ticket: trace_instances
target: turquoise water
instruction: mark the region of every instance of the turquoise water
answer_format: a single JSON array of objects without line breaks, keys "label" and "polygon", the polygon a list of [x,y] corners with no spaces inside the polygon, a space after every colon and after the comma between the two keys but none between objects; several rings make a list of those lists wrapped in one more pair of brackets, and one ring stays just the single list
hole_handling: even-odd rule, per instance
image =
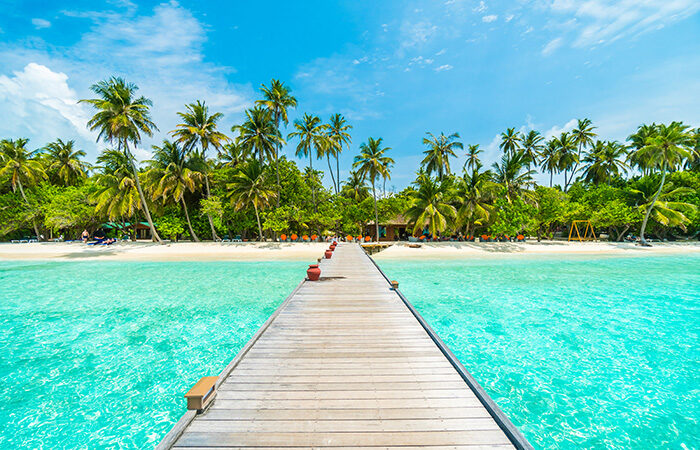
[{"label": "turquoise water", "polygon": [[[537,448],[698,448],[700,409],[700,255],[683,257],[595,258],[530,258],[511,256],[476,260],[379,262],[452,349]],[[200,376],[217,374],[304,276],[304,262],[190,263],[80,262],[0,262],[0,442],[0,448],[151,448],[184,412],[183,394]]]},{"label": "turquoise water", "polygon": [[0,262],[0,403],[0,448],[30,448],[65,449],[88,448],[152,448],[185,411],[183,394],[203,375],[217,375],[303,277],[307,266],[302,262],[227,263],[43,262],[6,262]]},{"label": "turquoise water", "polygon": [[399,280],[402,291],[536,448],[599,448],[676,449],[699,448],[700,439],[700,254],[678,257],[665,257],[543,258],[507,257],[451,261],[377,261],[390,278]]}]

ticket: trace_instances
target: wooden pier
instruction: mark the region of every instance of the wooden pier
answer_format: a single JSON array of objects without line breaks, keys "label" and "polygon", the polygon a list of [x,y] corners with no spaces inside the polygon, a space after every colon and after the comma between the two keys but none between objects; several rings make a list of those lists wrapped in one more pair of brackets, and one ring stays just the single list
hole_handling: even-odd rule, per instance
[{"label": "wooden pier", "polygon": [[339,244],[332,258],[321,262],[322,280],[302,282],[223,371],[216,381],[216,396],[206,412],[188,411],[158,445],[159,449],[264,448],[422,448],[427,449],[532,448],[524,437],[488,396],[398,290],[393,290],[388,279],[358,244]]}]

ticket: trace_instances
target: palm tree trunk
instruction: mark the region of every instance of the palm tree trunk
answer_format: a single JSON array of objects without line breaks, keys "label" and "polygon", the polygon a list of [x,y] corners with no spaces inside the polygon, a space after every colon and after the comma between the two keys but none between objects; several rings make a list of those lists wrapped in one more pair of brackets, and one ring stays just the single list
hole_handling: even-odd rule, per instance
[{"label": "palm tree trunk", "polygon": [[[152,240],[164,245],[164,243],[158,234],[154,226],[148,206],[146,202],[146,199],[142,189],[137,170],[133,156],[130,159],[132,167],[133,174],[139,195],[142,206],[151,232]],[[136,225],[133,226],[136,228]]]},{"label": "palm tree trunk", "polygon": [[[31,205],[28,200],[24,192],[23,187],[20,180],[18,178],[18,186],[22,197],[30,210],[31,210]],[[41,239],[36,221],[34,217],[32,217],[32,223],[35,233],[37,240],[41,240]]]},{"label": "palm tree trunk", "polygon": [[277,190],[277,195],[276,206],[278,207],[280,206],[281,186],[280,182],[279,163],[279,158],[278,154],[279,152],[280,151],[276,150],[275,155],[276,172]]},{"label": "palm tree trunk", "polygon": [[257,222],[259,230],[259,239],[262,243],[263,239],[263,235],[262,228],[259,216],[257,205],[254,201],[253,204],[254,206]]},{"label": "palm tree trunk", "polygon": [[645,239],[644,234],[650,214],[663,188],[665,180],[666,172],[666,164],[663,165],[662,172],[662,177],[661,182],[659,188],[653,198],[645,214],[641,228],[640,233],[640,241],[642,246],[652,246]]},{"label": "palm tree trunk", "polygon": [[339,154],[338,156],[339,151],[335,153],[336,163],[336,172],[337,178],[336,180],[337,184],[337,188],[336,192],[339,193],[340,191],[340,183],[341,185],[339,170]]},{"label": "palm tree trunk", "polygon": [[312,199],[314,207],[314,212],[317,212],[316,200],[315,195],[315,185],[314,181],[312,160],[311,149],[309,149],[310,166],[310,179],[311,183]]},{"label": "palm tree trunk", "polygon": [[[219,238],[216,232],[211,215],[207,212],[207,217],[211,228],[212,234],[212,239],[216,242]],[[210,197],[210,189],[208,177],[208,174],[205,173],[205,178],[206,196],[208,200]]]},{"label": "palm tree trunk", "polygon": [[553,170],[550,170],[550,188],[554,187],[553,186]]},{"label": "palm tree trunk", "polygon": [[568,185],[567,176],[567,169],[565,169],[564,172],[564,192],[567,192]]},{"label": "palm tree trunk", "polygon": [[376,242],[379,242],[379,233],[378,216],[377,203],[375,185],[375,181],[373,178],[372,182],[373,194],[374,202],[375,222]]},{"label": "palm tree trunk", "polygon": [[330,162],[330,158],[328,154],[327,155],[327,160],[329,171],[330,172],[333,184],[333,185],[336,195],[338,194],[338,191],[335,179]]},{"label": "palm tree trunk", "polygon": [[185,213],[186,219],[188,225],[189,231],[192,237],[195,242],[199,242],[199,239],[193,229],[191,223],[186,202],[184,201],[184,197],[182,197],[181,200],[182,205]]}]

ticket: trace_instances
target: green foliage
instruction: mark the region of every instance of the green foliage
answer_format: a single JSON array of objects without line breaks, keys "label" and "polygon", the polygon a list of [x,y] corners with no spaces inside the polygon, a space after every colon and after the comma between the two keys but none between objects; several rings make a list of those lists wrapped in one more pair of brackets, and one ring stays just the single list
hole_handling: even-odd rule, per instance
[{"label": "green foliage", "polygon": [[173,214],[167,214],[158,218],[157,222],[160,233],[166,238],[175,241],[177,240],[179,236],[185,233],[186,222],[178,216]]},{"label": "green foliage", "polygon": [[495,201],[493,217],[493,222],[489,228],[492,235],[501,235],[514,236],[521,232],[532,229],[536,224],[533,219],[537,209],[532,205],[527,203],[520,198],[513,199],[509,202],[506,198],[500,197]]}]

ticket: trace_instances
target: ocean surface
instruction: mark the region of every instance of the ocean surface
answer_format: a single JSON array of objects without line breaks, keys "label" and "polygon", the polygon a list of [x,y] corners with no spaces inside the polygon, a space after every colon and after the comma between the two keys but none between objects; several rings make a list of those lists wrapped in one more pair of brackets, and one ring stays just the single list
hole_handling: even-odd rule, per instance
[{"label": "ocean surface", "polygon": [[[388,276],[399,280],[403,292],[536,448],[699,448],[700,427],[700,255],[651,257],[528,257],[508,255],[483,259],[436,261],[378,261]],[[185,410],[183,394],[200,376],[217,374],[306,274],[304,262],[181,262],[173,263],[0,261],[0,448],[152,448]]]}]

